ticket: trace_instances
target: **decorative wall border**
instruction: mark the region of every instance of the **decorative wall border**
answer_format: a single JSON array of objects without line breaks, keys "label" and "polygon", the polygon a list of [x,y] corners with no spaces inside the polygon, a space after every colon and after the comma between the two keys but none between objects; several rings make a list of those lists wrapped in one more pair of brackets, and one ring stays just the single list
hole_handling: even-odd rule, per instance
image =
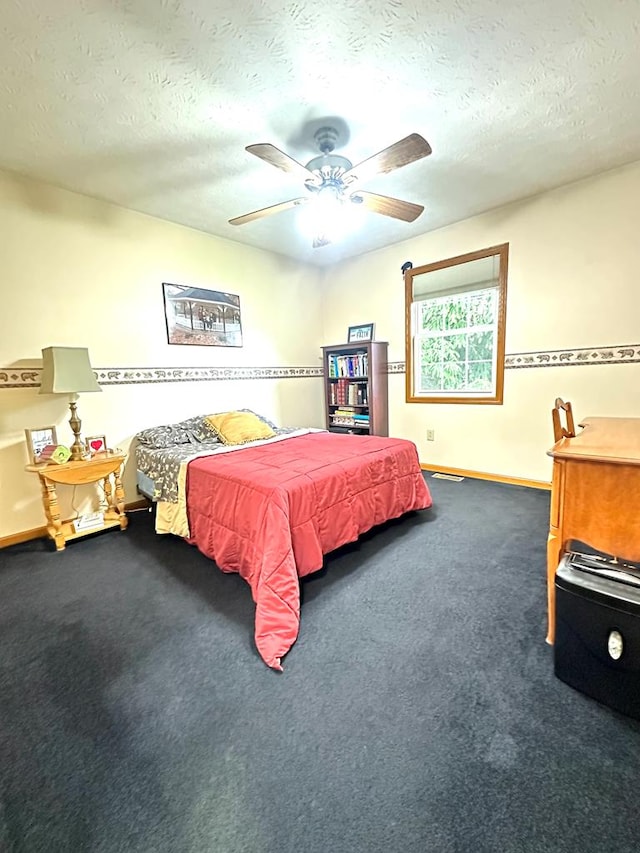
[{"label": "decorative wall border", "polygon": [[321,367],[188,367],[184,368],[109,368],[96,370],[96,376],[100,385],[121,384],[138,384],[195,381],[273,379],[321,377],[323,373]]},{"label": "decorative wall border", "polygon": [[[505,369],[520,369],[546,367],[589,366],[605,364],[640,363],[640,344],[633,345],[622,345],[610,347],[595,347],[549,351],[538,351],[505,355]],[[388,373],[406,373],[406,368],[405,362],[390,362],[388,366]]]},{"label": "decorative wall border", "polygon": [[558,350],[552,351],[540,351],[506,355],[505,360],[505,368],[525,368],[571,366],[590,366],[602,364],[640,363],[640,344],[633,345],[618,345],[614,346]]},{"label": "decorative wall border", "polygon": [[[171,382],[183,382],[225,380],[245,380],[323,377],[322,367],[166,367],[164,368],[95,368],[94,372],[100,385],[156,384]],[[0,388],[25,388],[40,387],[41,368],[5,368],[0,371]]]},{"label": "decorative wall border", "polygon": [[[312,367],[181,367],[145,368],[96,368],[95,372],[99,383],[105,385],[156,384],[171,382],[305,378],[321,378],[323,374],[322,366]],[[521,369],[545,367],[588,366],[603,364],[640,363],[640,344],[519,353],[505,355],[505,369]],[[41,368],[1,368],[0,373],[0,388],[37,388],[40,384]],[[403,374],[406,369],[404,361],[388,363],[388,374]]]}]

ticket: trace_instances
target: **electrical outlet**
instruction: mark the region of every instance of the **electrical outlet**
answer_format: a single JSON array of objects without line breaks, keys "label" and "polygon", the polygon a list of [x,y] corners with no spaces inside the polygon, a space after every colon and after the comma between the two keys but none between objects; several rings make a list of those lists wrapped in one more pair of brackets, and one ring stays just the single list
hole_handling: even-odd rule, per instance
[{"label": "electrical outlet", "polygon": [[428,441],[434,441],[435,439],[435,431],[432,429],[428,429],[426,435]]}]

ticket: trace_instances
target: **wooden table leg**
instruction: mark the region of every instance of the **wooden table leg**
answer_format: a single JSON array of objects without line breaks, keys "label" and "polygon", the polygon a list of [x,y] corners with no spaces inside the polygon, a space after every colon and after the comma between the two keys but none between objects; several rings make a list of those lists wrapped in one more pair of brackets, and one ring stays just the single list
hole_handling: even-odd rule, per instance
[{"label": "wooden table leg", "polygon": [[548,644],[553,644],[555,640],[555,575],[560,559],[562,551],[562,540],[559,535],[557,528],[551,527],[549,533],[547,545],[547,593],[548,615],[548,632],[546,640]]},{"label": "wooden table leg", "polygon": [[564,501],[562,497],[565,477],[565,466],[561,461],[554,460],[553,469],[550,514],[550,522],[547,546],[547,591],[548,625],[547,642],[552,645],[555,640],[555,574],[560,558],[564,541],[563,524],[564,515],[563,510]]},{"label": "wooden table leg", "polygon": [[57,551],[64,550],[66,545],[62,527],[59,506],[55,484],[44,477],[41,477],[41,481],[43,496],[43,503],[46,517],[48,522],[47,526],[49,534],[54,541]]},{"label": "wooden table leg", "polygon": [[113,491],[110,474],[103,478],[103,486],[106,503],[107,507],[107,511],[114,510],[113,495]]},{"label": "wooden table leg", "polygon": [[125,530],[128,524],[128,520],[125,511],[125,497],[119,470],[114,472],[115,492],[115,504],[120,517],[120,526],[122,530]]}]

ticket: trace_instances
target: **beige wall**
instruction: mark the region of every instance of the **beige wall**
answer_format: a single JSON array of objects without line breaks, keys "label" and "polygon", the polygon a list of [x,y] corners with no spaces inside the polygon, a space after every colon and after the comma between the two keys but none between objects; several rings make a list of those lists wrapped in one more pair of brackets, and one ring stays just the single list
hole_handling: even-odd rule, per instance
[{"label": "beige wall", "polygon": [[[8,174],[0,174],[0,227],[3,239],[2,316],[0,320],[0,367],[39,365],[41,347],[55,344],[88,346],[94,367],[245,366],[319,366],[319,346],[344,341],[348,325],[375,321],[377,338],[390,341],[390,361],[404,362],[404,290],[400,267],[407,259],[418,265],[503,242],[510,242],[506,353],[640,344],[640,243],[636,234],[640,213],[640,163],[467,220],[324,271]],[[507,369],[503,406],[405,404],[403,374],[390,375],[390,433],[416,441],[422,463],[542,481],[549,480],[550,410],[557,395],[572,400],[577,418],[592,414],[640,416],[640,364]],[[287,425],[324,425],[319,378],[105,386],[102,394],[83,395],[79,405],[84,434],[106,433],[111,444],[127,448],[133,434],[144,426],[246,404]],[[36,478],[25,473],[24,427],[53,423],[70,442],[66,401],[38,395],[36,389],[0,389],[0,538],[42,525],[43,518]],[[236,292],[241,298],[244,346],[240,348],[167,346],[161,291],[162,280]],[[126,472],[127,500],[136,499],[131,459]],[[435,430],[435,442],[426,442],[426,429]],[[65,496],[62,515],[71,509]],[[89,499],[80,493],[75,504]]]},{"label": "beige wall", "polygon": [[[2,314],[0,318],[0,368],[41,365],[41,348],[52,345],[88,346],[93,367],[319,367],[322,342],[319,271],[286,259],[6,173],[0,173],[0,233],[2,237]],[[324,425],[320,378],[278,379],[104,386],[103,393],[82,395],[78,405],[85,435],[105,433],[111,445],[127,449],[132,435],[143,427],[236,406],[250,406],[284,425]],[[56,424],[60,441],[71,444],[67,400],[53,396],[39,396],[36,389],[0,389],[0,538],[44,524],[37,477],[26,473],[25,427]],[[167,345],[161,282],[165,281],[193,285],[240,295],[244,344],[242,348]],[[136,499],[134,469],[129,459],[125,479],[128,502]],[[62,516],[70,514],[70,490],[61,490]],[[76,504],[88,501],[87,491],[77,490]]]},{"label": "beige wall", "polygon": [[[389,341],[390,361],[404,361],[404,290],[400,266],[409,259],[416,266],[505,242],[510,243],[506,353],[640,344],[640,243],[637,224],[640,220],[640,162],[630,166],[511,205],[367,255],[326,272],[323,284],[324,329],[327,342],[340,342],[348,325],[375,321],[377,339]],[[549,481],[550,461],[545,452],[552,442],[550,410],[557,395],[572,401],[577,419],[589,415],[640,416],[640,364],[552,367],[506,370],[503,406],[406,404],[403,373],[390,376],[390,434],[415,440],[423,464],[460,468],[512,477]],[[435,430],[435,442],[426,442],[426,429]]]}]

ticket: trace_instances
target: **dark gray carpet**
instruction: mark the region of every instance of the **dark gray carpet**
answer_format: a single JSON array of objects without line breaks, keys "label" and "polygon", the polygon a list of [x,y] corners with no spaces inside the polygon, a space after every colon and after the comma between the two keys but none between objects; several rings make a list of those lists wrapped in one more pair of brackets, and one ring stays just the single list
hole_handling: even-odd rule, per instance
[{"label": "dark gray carpet", "polygon": [[253,606],[249,589],[238,576],[228,576],[179,539],[155,536],[149,513],[135,513],[127,533],[110,532],[75,542],[57,555],[44,540],[0,551],[0,849],[14,853],[81,851],[171,853],[467,853],[479,851],[618,852],[639,850],[640,726],[572,690],[553,676],[552,649],[545,644],[545,553],[549,500],[547,492],[470,480],[458,484],[428,478],[435,509],[391,523],[327,558],[325,570],[304,583],[301,634],[278,675],[264,666],[253,647]]}]

